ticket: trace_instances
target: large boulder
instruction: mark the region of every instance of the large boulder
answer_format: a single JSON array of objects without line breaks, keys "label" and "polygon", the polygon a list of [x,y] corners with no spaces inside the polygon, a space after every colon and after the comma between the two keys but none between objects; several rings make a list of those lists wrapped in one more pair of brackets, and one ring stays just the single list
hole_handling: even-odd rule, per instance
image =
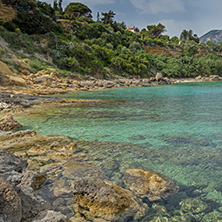
[{"label": "large boulder", "polygon": [[160,81],[163,77],[161,73],[157,73],[155,77],[156,81]]},{"label": "large boulder", "polygon": [[156,173],[149,170],[137,169],[130,169],[125,172],[124,178],[124,182],[128,188],[132,191],[137,195],[141,197],[147,197],[151,201],[158,200],[164,198],[165,198],[178,192],[179,187],[178,187],[177,183],[166,177],[162,175]]},{"label": "large boulder", "polygon": [[21,128],[23,126],[15,120],[11,114],[9,114],[5,115],[1,120],[0,118],[0,130],[7,131],[8,131]]},{"label": "large boulder", "polygon": [[34,193],[32,188],[28,188],[18,187],[16,189],[19,196],[21,200],[22,206],[22,221],[26,222],[30,222],[42,211],[48,209],[50,209],[50,204],[43,199],[39,196]]},{"label": "large boulder", "polygon": [[25,169],[27,166],[27,161],[13,154],[8,151],[4,150],[0,150],[0,176],[1,176],[9,181],[15,185],[16,185],[21,182],[22,173]]},{"label": "large boulder", "polygon": [[73,193],[76,201],[75,208],[76,213],[80,215],[84,215],[87,220],[92,220],[96,217],[109,221],[126,221],[130,218],[136,220],[140,218],[144,217],[148,209],[147,205],[143,204],[138,200],[134,198],[132,194],[128,191],[116,185],[111,184],[103,181],[99,179],[80,179],[72,184]]},{"label": "large boulder", "polygon": [[16,191],[14,187],[7,181],[0,177],[0,219],[2,218],[4,222],[20,222],[22,217],[22,209],[21,200]]}]

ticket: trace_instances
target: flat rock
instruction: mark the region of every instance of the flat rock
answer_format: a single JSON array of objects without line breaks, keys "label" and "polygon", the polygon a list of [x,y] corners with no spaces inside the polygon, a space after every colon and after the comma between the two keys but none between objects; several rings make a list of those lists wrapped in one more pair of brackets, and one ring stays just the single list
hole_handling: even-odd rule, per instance
[{"label": "flat rock", "polygon": [[106,177],[104,171],[100,168],[93,165],[87,163],[83,163],[75,161],[70,161],[70,162],[64,165],[63,168],[64,170],[62,174],[63,174],[63,176],[73,179],[86,178],[96,178],[105,179]]},{"label": "flat rock", "polygon": [[124,178],[124,182],[128,188],[132,191],[137,195],[143,197],[148,197],[149,200],[152,201],[160,199],[165,198],[178,192],[179,187],[178,186],[175,182],[168,178],[162,175],[156,173],[149,170],[137,169],[130,169],[125,172]]}]

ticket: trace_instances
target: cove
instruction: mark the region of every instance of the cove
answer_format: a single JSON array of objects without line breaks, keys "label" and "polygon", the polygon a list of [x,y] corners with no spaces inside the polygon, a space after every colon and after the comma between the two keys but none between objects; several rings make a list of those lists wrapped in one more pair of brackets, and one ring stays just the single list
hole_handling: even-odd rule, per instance
[{"label": "cove", "polygon": [[189,197],[204,200],[211,206],[210,212],[217,210],[222,206],[222,127],[222,117],[221,113],[222,107],[222,82],[207,82],[205,83],[191,83],[144,88],[124,88],[75,93],[62,95],[62,97],[76,99],[85,99],[89,101],[76,103],[71,107],[61,107],[34,109],[25,117],[17,116],[18,121],[28,129],[36,130],[39,134],[52,135],[64,135],[75,139],[81,150],[94,158],[93,164],[102,167],[109,163],[109,158],[113,158],[115,163],[112,171],[106,172],[112,181],[122,181],[122,176],[119,168],[126,169],[136,167],[145,167],[165,175],[177,181],[180,186],[180,191],[174,199],[164,204],[176,212],[179,202]]}]

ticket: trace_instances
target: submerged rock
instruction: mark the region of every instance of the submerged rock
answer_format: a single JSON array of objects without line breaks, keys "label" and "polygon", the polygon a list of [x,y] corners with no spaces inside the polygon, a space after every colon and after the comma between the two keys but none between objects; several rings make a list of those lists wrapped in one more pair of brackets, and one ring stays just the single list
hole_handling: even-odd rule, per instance
[{"label": "submerged rock", "polygon": [[82,163],[75,161],[70,161],[70,162],[64,165],[63,167],[64,171],[62,172],[63,176],[73,179],[86,178],[94,178],[105,179],[106,177],[104,171],[100,168],[90,164],[86,163]]},{"label": "submerged rock", "polygon": [[31,221],[34,222],[68,222],[70,221],[67,217],[62,214],[61,213],[50,210],[46,210],[41,212]]},{"label": "submerged rock", "polygon": [[149,200],[152,201],[160,199],[165,198],[178,192],[179,188],[177,184],[175,182],[168,178],[164,176],[158,174],[149,170],[137,169],[130,169],[125,172],[124,178],[124,182],[128,188],[132,191],[137,195],[143,197],[148,197]]},{"label": "submerged rock", "polygon": [[0,130],[7,131],[18,129],[22,127],[22,125],[15,120],[11,114],[8,114],[1,119],[0,120]]},{"label": "submerged rock", "polygon": [[181,210],[184,212],[190,212],[194,214],[197,213],[205,212],[205,211],[209,210],[209,207],[207,203],[199,199],[197,199],[191,198],[193,199],[188,199],[183,201],[180,203],[181,207]]},{"label": "submerged rock", "polygon": [[129,191],[122,188],[116,185],[110,184],[101,180],[97,179],[81,179],[76,181],[72,184],[73,192],[76,202],[75,211],[80,215],[84,215],[85,219],[91,220],[96,217],[110,221],[125,221],[129,218],[138,219],[144,217],[148,209],[146,205],[138,201],[140,200],[135,199]]}]

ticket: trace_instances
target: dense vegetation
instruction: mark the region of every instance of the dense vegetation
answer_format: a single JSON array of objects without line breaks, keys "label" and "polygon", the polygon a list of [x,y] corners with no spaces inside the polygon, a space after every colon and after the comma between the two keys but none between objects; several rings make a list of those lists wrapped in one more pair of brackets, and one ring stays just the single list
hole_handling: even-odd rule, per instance
[{"label": "dense vegetation", "polygon": [[[82,75],[100,75],[108,78],[115,75],[125,76],[129,78],[137,76],[149,77],[151,68],[169,77],[191,77],[202,75],[221,74],[222,62],[221,57],[222,45],[216,45],[210,41],[207,44],[203,43],[199,44],[199,38],[191,31],[184,30],[181,34],[180,39],[176,36],[171,38],[166,35],[162,35],[165,31],[165,26],[161,24],[155,25],[150,25],[141,30],[140,34],[136,34],[126,30],[125,23],[117,23],[114,19],[116,14],[112,11],[106,12],[97,15],[97,21],[92,20],[92,12],[86,5],[79,3],[70,3],[63,11],[60,0],[59,3],[55,0],[53,8],[49,4],[32,0],[4,0],[4,4],[10,4],[18,13],[16,18],[10,22],[6,22],[0,28],[0,35],[9,43],[11,48],[18,52],[18,48],[29,55],[29,58],[37,53],[50,57],[54,60],[50,65],[66,71],[66,76],[72,73]],[[148,53],[143,47],[144,45],[154,47],[159,46],[174,50],[178,48],[182,49],[182,55],[178,58]],[[34,68],[38,70],[44,68],[43,63],[35,62]],[[44,40],[48,44],[42,44]],[[39,61],[35,57],[34,61]]]}]

